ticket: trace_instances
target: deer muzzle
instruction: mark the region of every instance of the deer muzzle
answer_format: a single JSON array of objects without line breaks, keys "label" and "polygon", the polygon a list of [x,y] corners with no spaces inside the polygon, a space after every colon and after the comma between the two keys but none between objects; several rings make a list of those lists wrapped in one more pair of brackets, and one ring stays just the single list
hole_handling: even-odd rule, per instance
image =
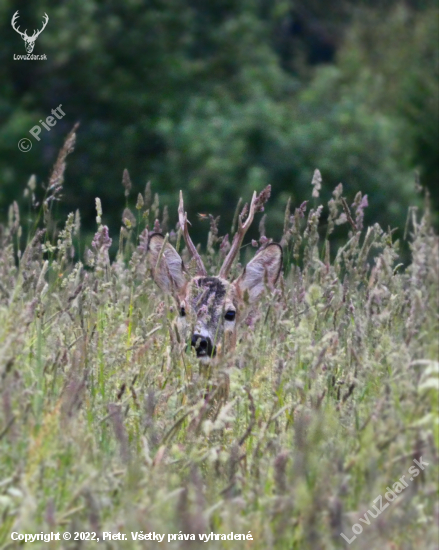
[{"label": "deer muzzle", "polygon": [[191,342],[191,346],[195,348],[197,358],[212,357],[216,355],[216,348],[212,344],[211,340],[208,336],[204,336],[195,333],[192,337]]}]

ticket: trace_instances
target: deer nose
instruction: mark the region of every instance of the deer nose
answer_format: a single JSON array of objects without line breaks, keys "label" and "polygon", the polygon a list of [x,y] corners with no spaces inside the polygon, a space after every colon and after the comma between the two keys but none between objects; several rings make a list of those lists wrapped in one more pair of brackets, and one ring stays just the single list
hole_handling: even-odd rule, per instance
[{"label": "deer nose", "polygon": [[209,337],[205,337],[199,334],[193,334],[191,341],[191,345],[195,348],[197,357],[212,356],[212,351],[215,355],[215,351],[212,345],[211,339]]}]

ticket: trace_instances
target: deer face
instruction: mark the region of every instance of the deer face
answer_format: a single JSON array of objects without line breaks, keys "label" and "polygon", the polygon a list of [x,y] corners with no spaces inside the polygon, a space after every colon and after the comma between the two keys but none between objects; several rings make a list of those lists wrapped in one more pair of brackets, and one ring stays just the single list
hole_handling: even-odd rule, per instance
[{"label": "deer face", "polygon": [[26,52],[30,54],[31,52],[32,54],[35,44],[35,40],[31,40],[30,38],[28,39],[24,39]]},{"label": "deer face", "polygon": [[188,277],[182,260],[174,248],[159,234],[153,234],[149,239],[148,259],[154,280],[163,291],[173,296],[177,307],[178,315],[177,324],[181,338],[195,348],[196,354],[202,363],[210,363],[214,357],[219,357],[227,350],[233,349],[236,344],[236,330],[239,322],[243,320],[249,307],[256,302],[266,288],[274,285],[280,273],[282,262],[282,250],[279,244],[271,244],[257,254],[247,265],[241,276],[233,282],[229,282],[223,277],[209,277],[203,274],[192,278]]},{"label": "deer face", "polygon": [[191,345],[195,347],[197,357],[204,361],[209,358],[215,357],[222,347],[224,339],[231,345],[234,338],[236,322],[237,299],[235,287],[227,281],[218,277],[196,277],[189,281],[179,305],[179,314],[178,325],[181,333],[188,342],[189,337]]}]

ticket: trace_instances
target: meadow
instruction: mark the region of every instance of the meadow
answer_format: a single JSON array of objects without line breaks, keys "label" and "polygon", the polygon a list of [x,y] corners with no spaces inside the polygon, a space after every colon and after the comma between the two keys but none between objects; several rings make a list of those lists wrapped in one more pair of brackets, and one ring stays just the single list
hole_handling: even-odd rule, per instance
[{"label": "meadow", "polygon": [[[408,262],[400,262],[400,244],[389,228],[363,227],[367,197],[345,197],[340,183],[327,205],[319,205],[320,179],[316,177],[304,204],[286,206],[283,237],[284,271],[275,291],[267,294],[240,330],[237,348],[209,373],[201,370],[193,353],[184,353],[175,328],[175,306],[153,283],[145,263],[149,230],[176,224],[177,212],[167,212],[149,186],[138,196],[135,208],[123,210],[118,252],[113,259],[109,252],[113,237],[102,223],[102,206],[97,198],[96,235],[83,245],[79,211],[61,222],[55,219],[53,206],[61,197],[67,155],[73,150],[75,133],[68,135],[38,206],[34,177],[24,190],[30,209],[23,214],[14,202],[9,211],[9,222],[0,227],[0,549],[19,548],[23,543],[11,539],[11,533],[95,532],[100,542],[79,540],[26,543],[33,548],[167,548],[258,549],[438,549],[439,362],[437,357],[439,252],[437,236],[432,229],[427,196],[424,210],[409,209],[404,238],[411,252]],[[203,258],[209,273],[215,274],[224,256],[216,221],[212,216]],[[131,532],[165,534],[163,541],[132,540]],[[168,235],[192,269],[178,229]],[[102,541],[102,532],[126,533],[128,541]],[[332,238],[341,225],[349,228],[344,242]],[[257,247],[267,242],[261,214]],[[120,195],[133,193],[127,172]],[[248,260],[255,251],[251,244],[244,249]],[[228,394],[215,390],[227,381]],[[397,494],[387,499],[388,487]]]}]

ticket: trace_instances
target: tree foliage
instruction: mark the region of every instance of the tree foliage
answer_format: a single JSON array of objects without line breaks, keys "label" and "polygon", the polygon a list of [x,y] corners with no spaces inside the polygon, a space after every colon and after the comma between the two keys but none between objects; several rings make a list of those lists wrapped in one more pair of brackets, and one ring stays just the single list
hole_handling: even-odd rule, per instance
[{"label": "tree foliage", "polygon": [[[37,41],[35,53],[47,53],[48,61],[13,61],[13,53],[25,53],[20,38],[10,27],[10,5],[0,4],[6,46],[0,51],[0,115],[4,122],[0,130],[0,216],[12,199],[16,199],[32,172],[40,182],[46,180],[62,138],[80,120],[77,149],[68,169],[64,200],[70,210],[80,207],[85,224],[93,222],[94,197],[101,196],[109,225],[116,226],[123,190],[120,184],[124,168],[128,168],[136,191],[141,191],[149,178],[168,205],[176,206],[178,189],[183,189],[193,219],[195,211],[221,214],[226,227],[231,222],[236,201],[271,182],[275,206],[284,205],[290,195],[297,204],[307,196],[314,168],[318,167],[323,174],[324,190],[328,195],[341,179],[351,199],[360,188],[369,195],[371,221],[403,227],[408,203],[415,202],[414,169],[420,170],[421,182],[435,190],[438,176],[437,133],[438,70],[436,36],[437,9],[416,5],[401,7],[399,2],[358,4],[345,1],[325,19],[319,2],[220,0],[204,3],[195,0],[111,1],[104,4],[93,0],[46,4],[39,0],[18,7],[24,26],[38,26],[42,13],[47,12],[51,21]],[[44,131],[29,153],[19,152],[17,142],[61,103],[67,115],[50,132]],[[271,230],[280,232],[282,221],[279,213]]]}]

